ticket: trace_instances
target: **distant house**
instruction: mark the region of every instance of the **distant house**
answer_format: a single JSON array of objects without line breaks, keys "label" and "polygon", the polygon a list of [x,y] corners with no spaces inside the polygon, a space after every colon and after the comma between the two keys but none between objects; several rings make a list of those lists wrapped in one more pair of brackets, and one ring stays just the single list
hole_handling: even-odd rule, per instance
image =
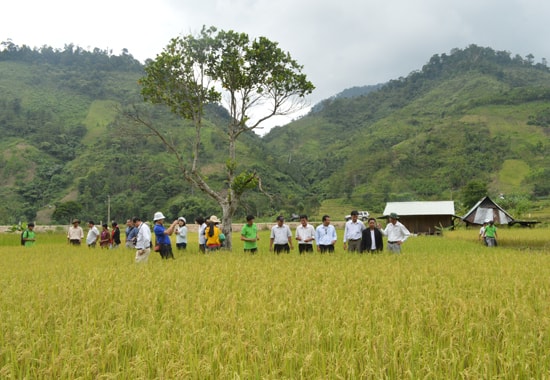
[{"label": "distant house", "polygon": [[416,202],[388,202],[384,211],[385,217],[391,213],[397,213],[400,218],[400,222],[408,228],[411,233],[424,234],[433,234],[437,232],[436,227],[449,227],[454,225],[455,210],[453,201],[420,201]]},{"label": "distant house", "polygon": [[481,225],[488,220],[493,220],[497,224],[510,224],[514,222],[514,218],[487,196],[486,196],[468,211],[468,213],[461,218],[467,225]]}]

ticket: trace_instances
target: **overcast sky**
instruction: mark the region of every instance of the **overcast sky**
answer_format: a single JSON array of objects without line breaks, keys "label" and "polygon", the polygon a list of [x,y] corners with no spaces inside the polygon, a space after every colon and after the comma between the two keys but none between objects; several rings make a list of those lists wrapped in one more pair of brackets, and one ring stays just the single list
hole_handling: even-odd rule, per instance
[{"label": "overcast sky", "polygon": [[198,33],[203,25],[246,33],[252,38],[264,36],[277,43],[304,67],[304,71],[317,88],[308,99],[312,105],[349,87],[375,84],[406,76],[412,71],[419,69],[435,54],[449,53],[452,48],[464,48],[471,44],[502,50],[523,56],[533,54],[537,63],[543,58],[550,59],[550,21],[550,1],[544,0],[277,0],[104,0],[86,1],[62,0],[5,0],[0,7],[0,41],[12,40],[14,44],[35,47],[46,45],[56,48],[72,43],[86,49],[98,48],[111,50],[118,55],[124,47],[141,62],[148,58],[154,58],[175,36]]}]

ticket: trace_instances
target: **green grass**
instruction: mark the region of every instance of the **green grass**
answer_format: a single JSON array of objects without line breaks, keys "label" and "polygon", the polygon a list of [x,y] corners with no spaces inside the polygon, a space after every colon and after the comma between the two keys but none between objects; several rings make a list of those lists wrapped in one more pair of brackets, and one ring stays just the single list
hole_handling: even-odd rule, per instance
[{"label": "green grass", "polygon": [[499,187],[503,193],[507,194],[517,192],[521,192],[522,189],[526,192],[526,189],[522,188],[522,183],[522,182],[529,173],[530,171],[529,165],[522,160],[516,160],[513,159],[509,160],[505,160],[502,165],[500,172],[498,173],[498,177]]},{"label": "green grass", "polygon": [[105,133],[107,125],[115,120],[117,102],[106,100],[103,101],[99,100],[95,100],[91,105],[85,120],[84,123],[88,130],[88,132],[83,141],[87,144],[90,144],[96,140],[101,134]]},{"label": "green grass", "polygon": [[550,249],[547,229],[499,229],[501,247],[488,250],[477,242],[477,228],[450,232],[441,237],[412,237],[403,245],[403,255],[362,255],[343,253],[340,241],[335,255],[277,255],[267,252],[268,231],[262,231],[259,255],[245,255],[237,238],[235,251],[204,255],[196,251],[196,234],[192,233],[189,251],[176,254],[175,261],[163,261],[154,253],[146,265],[133,264],[133,250],[92,250],[67,246],[62,234],[39,234],[37,246],[30,249],[16,246],[17,235],[0,234],[0,256],[2,263],[0,318],[0,378],[119,378],[123,379],[176,378],[213,379],[225,378],[308,379],[345,378],[432,379],[465,378],[548,378],[550,374],[550,297]]}]

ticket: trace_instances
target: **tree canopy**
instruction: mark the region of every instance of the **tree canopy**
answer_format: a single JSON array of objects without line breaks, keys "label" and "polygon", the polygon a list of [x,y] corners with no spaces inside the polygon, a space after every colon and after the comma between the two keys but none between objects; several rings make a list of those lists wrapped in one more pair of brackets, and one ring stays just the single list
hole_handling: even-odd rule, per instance
[{"label": "tree canopy", "polygon": [[[304,106],[303,99],[315,88],[302,72],[303,68],[286,52],[279,48],[277,43],[263,37],[251,40],[247,34],[233,31],[218,31],[215,27],[203,28],[197,36],[189,35],[172,39],[168,46],[145,69],[146,74],[141,80],[143,98],[150,103],[167,105],[172,112],[192,122],[196,132],[191,154],[184,155],[180,148],[164,136],[162,129],[134,114],[134,119],[152,130],[177,158],[179,167],[185,179],[215,200],[222,207],[222,221],[225,234],[228,238],[227,245],[231,247],[231,225],[232,217],[239,206],[241,197],[247,190],[261,186],[261,179],[256,172],[240,165],[236,156],[236,143],[240,135],[260,127],[261,123],[274,116],[291,114]],[[200,156],[204,107],[212,103],[220,103],[228,109],[230,117],[225,130],[227,154],[225,169],[226,187],[215,190],[208,182],[202,171]],[[252,121],[251,114],[254,109],[261,115]]]}]

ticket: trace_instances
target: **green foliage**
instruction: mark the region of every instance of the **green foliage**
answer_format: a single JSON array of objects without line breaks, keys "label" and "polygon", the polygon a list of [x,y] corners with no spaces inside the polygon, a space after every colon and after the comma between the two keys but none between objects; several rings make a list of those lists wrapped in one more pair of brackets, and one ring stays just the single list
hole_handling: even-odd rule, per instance
[{"label": "green foliage", "polygon": [[527,212],[533,208],[533,204],[530,198],[527,194],[505,194],[502,198],[498,200],[498,204],[506,210],[512,215],[516,218],[524,218]]},{"label": "green foliage", "polygon": [[54,221],[59,224],[69,224],[72,219],[78,218],[82,210],[82,206],[78,202],[72,201],[68,201],[66,202],[62,202],[55,205],[56,207],[53,216]]},{"label": "green foliage", "polygon": [[461,202],[466,208],[470,208],[474,206],[480,199],[487,195],[488,191],[487,184],[478,180],[474,180],[469,182],[462,188],[461,195]]},{"label": "green foliage", "polygon": [[[240,205],[234,212],[237,219],[249,213],[270,220],[279,212],[289,213],[304,212],[312,216],[324,209],[327,199],[336,199],[347,215],[352,207],[381,213],[386,201],[454,199],[470,192],[475,193],[459,207],[470,207],[484,195],[504,193],[506,201],[517,194],[526,198],[509,205],[516,217],[550,194],[550,147],[547,128],[550,75],[545,65],[534,64],[532,60],[474,45],[432,57],[420,70],[375,88],[347,90],[315,107],[311,114],[282,127],[273,128],[263,139],[253,133],[247,112],[238,116],[231,107],[223,108],[217,100],[226,99],[231,86],[241,85],[261,101],[272,91],[313,89],[301,73],[301,67],[268,39],[249,40],[245,34],[209,29],[197,35],[172,40],[172,51],[198,55],[203,47],[210,57],[197,56],[198,60],[171,60],[170,48],[161,54],[163,58],[144,67],[126,52],[118,56],[99,50],[88,52],[69,44],[62,50],[47,48],[33,49],[3,43],[7,48],[0,53],[0,178],[2,182],[0,224],[16,224],[26,219],[49,223],[56,206],[73,200],[82,206],[78,218],[107,219],[107,200],[110,196],[112,218],[122,220],[134,215],[149,218],[157,210],[176,216],[220,215],[220,206],[186,182],[173,155],[150,131],[135,128],[119,110],[140,109],[185,160],[198,159],[203,177],[215,192],[223,194],[231,187],[240,198]],[[203,104],[201,138],[196,146],[194,124],[164,107],[142,103],[144,94],[155,104],[154,92],[143,94],[137,83],[149,67],[160,75],[163,69],[177,63],[182,76],[190,74],[192,61],[219,65],[203,72],[212,80],[226,70],[225,86],[219,85],[202,94],[199,87],[166,87],[174,91],[185,89],[213,101]],[[235,157],[226,155],[230,128],[236,128]],[[256,172],[265,194],[253,187],[251,174]],[[468,187],[472,182],[485,185],[479,194]],[[157,76],[154,80],[168,85],[167,77]],[[247,59],[254,63],[253,68],[240,64]],[[269,65],[270,59],[279,60],[280,65]],[[218,99],[216,91],[225,93]]]},{"label": "green foliage", "polygon": [[[256,173],[245,170],[238,174],[237,143],[239,137],[256,128],[265,120],[276,115],[284,115],[294,108],[293,98],[302,98],[313,91],[314,87],[301,72],[302,68],[289,54],[278,48],[277,44],[264,37],[251,41],[246,34],[203,27],[198,36],[189,35],[181,38],[174,38],[161,54],[145,68],[146,75],[139,81],[142,87],[141,93],[145,101],[168,106],[172,113],[192,122],[195,131],[190,156],[184,157],[178,145],[167,137],[163,130],[133,114],[133,119],[150,130],[174,156],[185,179],[217,202],[222,209],[224,225],[230,224],[233,216],[239,207],[242,195],[248,190],[256,188],[260,182]],[[210,133],[210,141],[216,151],[228,149],[222,188],[215,188],[213,184],[221,173],[210,174],[207,179],[200,157],[201,146],[206,139],[202,130],[206,125],[203,121],[205,107],[209,104],[216,104],[221,101],[223,95],[227,96],[229,117],[223,138],[214,133]],[[271,108],[253,124],[248,125],[250,115],[257,106],[268,102]],[[231,235],[225,244],[231,249]],[[227,225],[225,232],[231,231]]]}]

